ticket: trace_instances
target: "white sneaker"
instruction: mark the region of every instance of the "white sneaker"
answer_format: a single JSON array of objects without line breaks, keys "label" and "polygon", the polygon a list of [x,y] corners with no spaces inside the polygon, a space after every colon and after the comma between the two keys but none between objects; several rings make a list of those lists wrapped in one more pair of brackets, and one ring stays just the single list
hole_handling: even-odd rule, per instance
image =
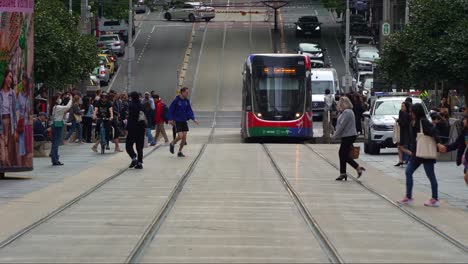
[{"label": "white sneaker", "polygon": [[402,205],[411,205],[413,203],[413,199],[407,198],[409,197],[404,197],[404,198],[398,201],[397,202]]},{"label": "white sneaker", "polygon": [[432,198],[431,199],[425,202],[424,205],[428,207],[438,207],[440,206],[440,202],[436,199]]}]

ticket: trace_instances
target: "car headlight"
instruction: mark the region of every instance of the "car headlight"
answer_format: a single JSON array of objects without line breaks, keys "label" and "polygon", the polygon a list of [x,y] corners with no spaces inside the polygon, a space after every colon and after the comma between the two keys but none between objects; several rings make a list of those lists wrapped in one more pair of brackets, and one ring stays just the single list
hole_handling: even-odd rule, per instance
[{"label": "car headlight", "polygon": [[319,53],[315,54],[315,57],[322,57],[323,55],[323,53]]},{"label": "car headlight", "polygon": [[298,29],[296,30],[302,30],[302,29],[298,24],[296,28]]},{"label": "car headlight", "polygon": [[320,30],[320,26],[318,26],[314,29],[316,30]]}]

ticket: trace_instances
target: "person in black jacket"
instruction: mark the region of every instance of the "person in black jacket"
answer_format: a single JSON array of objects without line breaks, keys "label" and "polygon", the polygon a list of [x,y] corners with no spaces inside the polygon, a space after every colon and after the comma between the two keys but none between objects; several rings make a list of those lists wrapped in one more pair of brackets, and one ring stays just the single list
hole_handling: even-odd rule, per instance
[{"label": "person in black jacket", "polygon": [[426,118],[426,114],[423,107],[420,103],[417,103],[412,106],[412,121],[410,127],[410,138],[409,142],[411,147],[411,157],[405,172],[406,176],[406,196],[397,202],[401,204],[409,204],[413,202],[412,194],[413,184],[413,173],[422,165],[431,184],[432,198],[424,203],[425,206],[436,207],[440,206],[438,198],[438,185],[434,169],[435,159],[429,159],[416,157],[417,149],[417,135],[422,129],[424,135],[432,137],[437,144],[439,141],[438,131],[430,121]]},{"label": "person in black jacket", "polygon": [[433,113],[435,114],[431,114],[432,123],[434,124],[439,133],[441,143],[444,144],[448,143],[449,139],[450,129],[450,125],[449,127],[448,121],[439,114],[437,113]]},{"label": "person in black jacket", "polygon": [[[145,124],[139,120],[140,111],[144,112],[144,108],[140,101],[140,97],[137,92],[133,92],[130,94],[131,100],[129,103],[128,112],[128,116],[126,129],[127,133],[126,144],[126,150],[132,161],[129,168],[142,169],[143,159],[143,152],[145,132]],[[133,145],[136,144],[136,153],[135,153]]]},{"label": "person in black jacket", "polygon": [[456,162],[457,166],[464,165],[464,180],[468,186],[468,157],[467,153],[468,143],[468,115],[465,115],[463,121],[463,129],[455,142],[451,144],[441,145],[443,144],[438,144],[439,151],[443,153],[452,151],[457,150],[457,158]]},{"label": "person in black jacket", "polygon": [[411,107],[410,103],[406,102],[402,102],[400,111],[399,112],[399,116],[397,122],[400,128],[400,132],[398,146],[398,150],[399,162],[393,166],[398,167],[408,162],[409,158],[409,143],[410,137]]}]

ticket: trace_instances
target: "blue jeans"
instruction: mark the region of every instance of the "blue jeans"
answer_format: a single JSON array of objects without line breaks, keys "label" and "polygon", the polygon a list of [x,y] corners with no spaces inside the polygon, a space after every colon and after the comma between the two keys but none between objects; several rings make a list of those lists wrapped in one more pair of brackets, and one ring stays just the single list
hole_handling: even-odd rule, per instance
[{"label": "blue jeans", "polygon": [[146,128],[146,135],[148,139],[149,144],[154,144],[155,142],[151,132],[151,128]]},{"label": "blue jeans", "polygon": [[72,122],[71,126],[64,140],[69,140],[69,139],[73,133],[76,128],[77,131],[77,140],[78,138],[81,142],[82,140],[82,124],[80,123],[75,122],[77,121],[72,121]]},{"label": "blue jeans", "polygon": [[416,159],[411,159],[409,162],[405,172],[406,176],[406,196],[411,199],[412,198],[413,180],[413,176],[414,172],[418,169],[421,164],[423,164],[424,169],[427,176],[431,184],[432,198],[438,199],[438,185],[436,177],[434,170],[434,161],[428,161]]},{"label": "blue jeans", "polygon": [[64,127],[53,127],[52,130],[52,140],[51,155],[51,159],[52,163],[56,163],[60,161],[59,160],[58,149],[62,140],[63,128]]}]

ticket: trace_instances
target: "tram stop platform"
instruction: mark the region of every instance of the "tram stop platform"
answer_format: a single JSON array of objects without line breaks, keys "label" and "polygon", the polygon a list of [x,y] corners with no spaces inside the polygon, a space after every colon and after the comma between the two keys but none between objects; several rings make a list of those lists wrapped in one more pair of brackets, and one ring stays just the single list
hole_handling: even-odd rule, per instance
[{"label": "tram stop platform", "polygon": [[[0,262],[107,262],[252,263],[397,262],[466,263],[468,259],[468,230],[466,226],[468,211],[442,196],[440,209],[424,207],[423,203],[430,195],[425,187],[414,190],[415,203],[411,206],[399,206],[393,202],[404,195],[404,182],[396,175],[398,170],[389,167],[389,161],[362,155],[359,163],[367,169],[360,181],[351,177],[345,182],[336,182],[339,145],[277,144],[240,144],[230,131],[219,131],[212,137],[204,137],[207,131],[194,131],[184,152],[187,158],[179,158],[169,153],[168,147],[159,145],[155,148],[145,148],[144,170],[127,169],[129,160],[125,153],[100,155],[89,151],[90,146],[65,145],[61,150],[65,166],[57,168],[48,165],[49,159],[35,160],[35,172],[6,175],[27,180],[0,180],[0,189],[4,194],[0,201]],[[460,172],[459,181],[444,182],[440,186],[442,192],[465,185]],[[458,172],[453,170],[445,174]],[[349,170],[351,176],[356,174]]]}]

